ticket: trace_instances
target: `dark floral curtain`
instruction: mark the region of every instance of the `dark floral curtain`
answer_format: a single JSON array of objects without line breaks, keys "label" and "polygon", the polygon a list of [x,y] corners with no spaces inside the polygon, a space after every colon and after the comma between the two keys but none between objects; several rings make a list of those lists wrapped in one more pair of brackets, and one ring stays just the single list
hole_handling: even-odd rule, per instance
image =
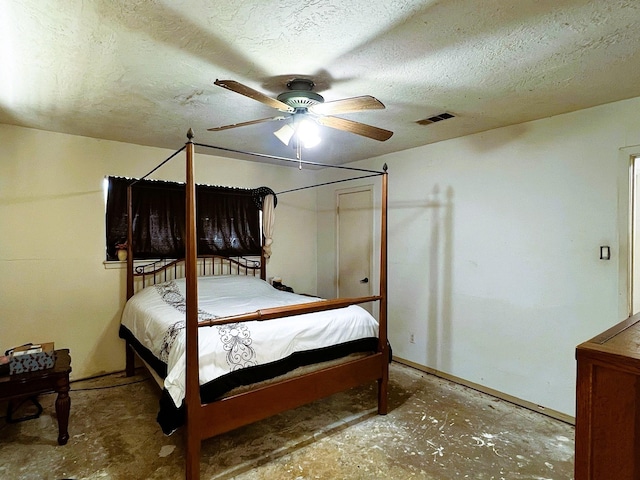
[{"label": "dark floral curtain", "polygon": [[[116,245],[124,243],[127,238],[127,186],[132,183],[133,235],[134,258],[182,258],[185,253],[185,185],[180,183],[148,180],[139,181],[118,177],[109,177],[109,187],[107,199],[106,225],[107,259],[116,259]],[[259,255],[261,250],[261,235],[259,223],[259,211],[256,200],[256,190],[196,185],[196,206],[198,246],[198,254],[245,255]]]}]

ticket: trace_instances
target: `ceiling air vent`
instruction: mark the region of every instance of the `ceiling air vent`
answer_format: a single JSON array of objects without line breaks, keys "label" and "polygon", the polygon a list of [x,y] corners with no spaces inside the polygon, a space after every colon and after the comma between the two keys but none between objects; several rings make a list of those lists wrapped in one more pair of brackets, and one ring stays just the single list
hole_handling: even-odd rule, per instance
[{"label": "ceiling air vent", "polygon": [[438,122],[455,117],[456,116],[452,114],[447,112],[445,112],[438,115],[433,116],[428,118],[417,121],[416,123],[420,125],[427,125]]}]

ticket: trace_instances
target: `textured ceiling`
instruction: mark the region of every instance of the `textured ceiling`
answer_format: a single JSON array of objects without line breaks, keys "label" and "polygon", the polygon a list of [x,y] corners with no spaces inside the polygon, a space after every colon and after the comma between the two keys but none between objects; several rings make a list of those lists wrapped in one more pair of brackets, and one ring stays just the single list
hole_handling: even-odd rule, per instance
[{"label": "textured ceiling", "polygon": [[[273,97],[286,90],[286,82],[295,77],[311,78],[326,101],[362,95],[374,95],[387,109],[345,114],[339,116],[394,131],[386,143],[322,126],[322,145],[303,152],[303,159],[338,164],[640,95],[640,0],[348,0],[252,0],[248,1],[152,0],[3,0],[0,4],[0,122],[79,135],[177,149],[184,145],[187,128],[193,128],[198,142],[292,158],[296,152],[280,143],[272,133],[282,125],[275,121],[210,133],[206,128],[278,115],[278,111],[254,100],[214,85],[216,79],[233,79]],[[425,126],[416,121],[444,112],[451,112],[456,118]]]}]

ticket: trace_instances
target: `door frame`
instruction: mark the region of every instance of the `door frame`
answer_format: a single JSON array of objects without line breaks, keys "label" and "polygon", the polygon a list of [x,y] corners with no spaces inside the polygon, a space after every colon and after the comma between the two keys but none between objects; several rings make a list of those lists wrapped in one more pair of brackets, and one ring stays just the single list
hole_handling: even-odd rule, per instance
[{"label": "door frame", "polygon": [[640,287],[640,282],[634,282],[634,263],[640,260],[640,252],[635,252],[634,245],[636,237],[639,233],[634,230],[634,217],[640,213],[640,205],[636,205],[635,198],[636,190],[640,185],[635,185],[635,170],[634,165],[636,157],[640,159],[640,145],[619,148],[618,167],[619,177],[618,200],[618,223],[619,227],[618,236],[618,293],[619,299],[618,304],[619,320],[623,320],[629,317],[633,312],[633,304],[634,290]]},{"label": "door frame", "polygon": [[340,297],[340,247],[340,215],[339,211],[340,207],[340,195],[354,193],[369,191],[370,195],[370,203],[369,207],[371,216],[371,229],[370,234],[371,238],[369,256],[369,264],[370,268],[369,277],[369,296],[373,289],[372,280],[375,264],[374,254],[375,248],[376,238],[374,234],[376,225],[374,212],[375,208],[374,190],[372,183],[343,189],[339,189],[335,191],[335,203],[336,207],[335,214],[335,222],[336,236],[335,240],[336,262],[335,268],[336,274],[336,281],[335,285],[336,291],[336,295]]}]

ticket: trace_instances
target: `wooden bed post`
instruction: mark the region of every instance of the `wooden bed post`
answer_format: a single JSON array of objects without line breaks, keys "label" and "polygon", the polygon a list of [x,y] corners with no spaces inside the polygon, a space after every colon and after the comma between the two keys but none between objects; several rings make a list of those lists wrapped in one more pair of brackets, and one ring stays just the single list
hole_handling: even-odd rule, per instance
[{"label": "wooden bed post", "polygon": [[264,247],[261,248],[260,267],[260,277],[261,279],[266,281],[266,260],[267,260],[264,253]]},{"label": "wooden bed post", "polygon": [[186,376],[185,396],[186,418],[186,451],[185,476],[187,480],[199,479],[201,436],[200,424],[201,404],[199,388],[198,333],[197,250],[195,215],[194,146],[192,139],[194,135],[190,128],[187,134],[188,140],[186,147],[186,241],[185,249],[186,303]]},{"label": "wooden bed post", "polygon": [[379,340],[378,351],[383,352],[383,362],[382,375],[378,383],[378,413],[382,415],[386,415],[388,410],[388,387],[389,365],[389,351],[387,333],[387,220],[388,198],[388,167],[386,162],[383,167],[384,173],[382,176],[381,220],[380,286],[379,321]]}]

